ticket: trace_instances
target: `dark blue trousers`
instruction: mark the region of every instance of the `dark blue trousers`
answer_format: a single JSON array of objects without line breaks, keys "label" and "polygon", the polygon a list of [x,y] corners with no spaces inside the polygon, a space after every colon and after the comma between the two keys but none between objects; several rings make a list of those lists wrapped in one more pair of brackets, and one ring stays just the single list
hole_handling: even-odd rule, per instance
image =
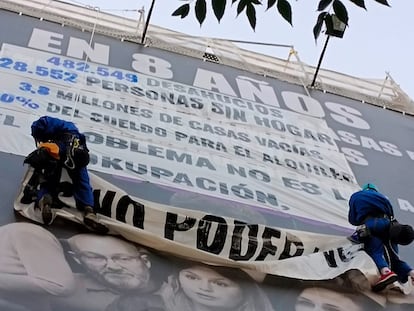
[{"label": "dark blue trousers", "polygon": [[[83,168],[73,170],[67,169],[68,174],[72,181],[73,187],[73,195],[77,206],[81,211],[86,206],[94,207],[94,203],[93,190],[90,184],[89,174],[86,167],[81,167]],[[61,174],[60,172],[55,172],[52,176],[48,176],[49,180],[41,186],[41,188],[38,194],[38,200],[47,193],[51,194],[52,196],[56,196],[57,186],[59,182]]]},{"label": "dark blue trousers", "polygon": [[379,270],[383,268],[388,267],[398,275],[399,281],[404,283],[407,282],[409,273],[412,269],[408,264],[400,259],[398,253],[398,244],[391,242],[388,235],[390,224],[390,220],[386,218],[370,218],[365,223],[371,234],[372,235],[364,240],[364,249],[372,258]]}]

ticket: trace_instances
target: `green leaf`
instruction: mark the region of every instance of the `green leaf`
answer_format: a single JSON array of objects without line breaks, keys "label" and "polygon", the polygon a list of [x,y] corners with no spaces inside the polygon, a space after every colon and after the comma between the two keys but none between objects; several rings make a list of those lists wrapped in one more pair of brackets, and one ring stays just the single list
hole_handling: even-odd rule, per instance
[{"label": "green leaf", "polygon": [[334,0],[333,5],[333,9],[336,16],[340,21],[347,25],[348,25],[348,13],[346,8],[340,0]]},{"label": "green leaf", "polygon": [[318,5],[318,9],[316,10],[321,11],[322,11],[326,9],[332,2],[334,0],[320,0],[319,4]]},{"label": "green leaf", "polygon": [[313,29],[313,32],[315,40],[319,37],[322,27],[324,20],[328,13],[327,12],[324,12],[320,13],[317,19],[317,21]]},{"label": "green leaf", "polygon": [[267,9],[268,9],[275,5],[275,4],[277,0],[268,0]]},{"label": "green leaf", "polygon": [[277,4],[277,8],[281,16],[291,25],[292,25],[292,11],[290,3],[286,0],[278,0]]},{"label": "green leaf", "polygon": [[176,9],[172,14],[172,16],[180,16],[181,18],[185,18],[188,14],[190,10],[190,6],[187,2],[187,4],[185,4]]},{"label": "green leaf", "polygon": [[389,6],[390,6],[387,1],[388,0],[374,0],[377,2],[384,5]]},{"label": "green leaf", "polygon": [[212,0],[212,5],[214,13],[218,21],[220,22],[224,14],[226,5],[226,0]]},{"label": "green leaf", "polygon": [[248,0],[240,0],[240,1],[237,8],[237,15],[239,15],[246,7],[248,3]]},{"label": "green leaf", "polygon": [[333,19],[331,14],[327,14],[324,19],[325,25],[325,26],[328,32],[329,30],[332,31],[333,29]]},{"label": "green leaf", "polygon": [[206,17],[206,11],[207,13],[206,6],[206,0],[197,0],[195,6],[195,11],[196,17],[201,26]]},{"label": "green leaf", "polygon": [[255,30],[256,24],[256,11],[254,5],[250,3],[248,3],[247,6],[246,14],[248,18],[250,24],[253,29],[254,30]]},{"label": "green leaf", "polygon": [[356,5],[362,8],[366,9],[365,3],[364,0],[349,0],[352,2]]}]

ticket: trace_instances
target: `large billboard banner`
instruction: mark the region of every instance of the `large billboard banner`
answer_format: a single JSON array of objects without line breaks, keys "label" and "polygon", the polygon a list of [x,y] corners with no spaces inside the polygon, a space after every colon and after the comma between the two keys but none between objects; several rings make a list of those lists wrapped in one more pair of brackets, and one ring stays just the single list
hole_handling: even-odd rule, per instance
[{"label": "large billboard banner", "polygon": [[[408,285],[399,291],[374,293],[369,286],[379,278],[376,266],[360,245],[346,239],[355,229],[348,221],[348,199],[364,182],[373,182],[388,196],[394,206],[396,218],[407,224],[414,224],[414,195],[409,170],[414,167],[413,117],[326,92],[311,89],[309,94],[300,86],[238,69],[65,26],[0,9],[0,189],[2,196],[0,223],[2,248],[0,274],[0,309],[13,311],[60,310],[74,311],[183,310],[314,310],[318,305],[338,310],[410,310],[414,303],[414,293]],[[31,133],[32,122],[45,115],[73,122],[85,135],[90,154],[89,173],[99,219],[110,229],[109,234],[98,235],[86,230],[72,194],[66,190],[58,195],[62,206],[53,211],[54,222],[45,225],[35,203],[21,200],[34,169],[22,164],[25,157],[36,148]],[[401,256],[409,265],[414,253],[409,246],[401,248]],[[64,172],[58,186],[71,187],[71,180]]]},{"label": "large billboard banner", "polygon": [[[220,98],[224,94],[209,92],[209,98],[203,97],[203,89],[178,83],[171,87],[171,82],[140,74],[135,74],[103,66],[92,66],[87,63],[46,53],[3,44],[0,67],[9,86],[10,92],[1,94],[3,104],[13,107],[14,114],[10,115],[17,126],[9,127],[4,140],[17,141],[29,138],[31,122],[27,122],[27,115],[32,115],[33,122],[39,115],[50,115],[75,121],[87,137],[88,145],[92,152],[92,161],[90,168],[107,173],[136,178],[242,202],[253,202],[257,205],[294,215],[340,225],[346,228],[346,201],[337,199],[336,194],[348,197],[357,187],[355,178],[343,154],[338,151],[333,132],[322,119],[316,123],[312,117],[304,116],[277,108],[264,106],[272,117],[264,117],[245,108],[234,108],[226,102],[218,102],[210,97]],[[3,151],[21,155],[29,154],[30,143],[18,146],[5,141]],[[284,190],[287,186],[301,182],[306,190],[294,197]],[[165,105],[175,103],[174,109],[168,109]],[[287,151],[282,149],[285,145],[294,147]],[[266,130],[266,124],[272,125],[273,130]],[[312,212],[316,208],[320,209],[317,216]],[[296,204],[304,200],[306,204]]]}]

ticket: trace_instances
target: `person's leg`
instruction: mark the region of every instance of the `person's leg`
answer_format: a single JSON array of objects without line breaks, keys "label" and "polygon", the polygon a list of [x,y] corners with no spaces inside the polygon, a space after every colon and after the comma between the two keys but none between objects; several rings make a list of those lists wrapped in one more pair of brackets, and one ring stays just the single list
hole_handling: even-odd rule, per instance
[{"label": "person's leg", "polygon": [[94,202],[93,191],[91,186],[88,172],[86,167],[81,167],[83,168],[73,170],[67,169],[68,174],[71,179],[73,184],[73,188],[74,196],[77,206],[77,208],[83,211],[86,206],[94,207]]},{"label": "person's leg", "polygon": [[39,193],[40,181],[41,170],[33,168],[31,177],[29,179],[23,190],[23,196],[20,201],[21,203],[25,204],[29,204],[33,203],[37,204],[39,199],[38,194]]},{"label": "person's leg", "polygon": [[91,186],[88,172],[86,167],[81,167],[83,168],[72,170],[67,170],[73,184],[74,196],[76,203],[78,209],[84,212],[84,217],[83,222],[89,229],[98,233],[104,234],[108,232],[108,228],[104,225],[99,222],[98,218],[94,209],[94,201],[93,190]]},{"label": "person's leg", "polygon": [[364,241],[364,248],[367,254],[372,258],[378,269],[381,272],[387,269],[388,268],[389,270],[389,266],[384,256],[384,246],[382,240],[374,236],[371,236]]},{"label": "person's leg", "polygon": [[377,283],[373,285],[372,289],[377,292],[381,291],[388,287],[391,284],[398,280],[397,276],[389,267],[389,265],[384,255],[384,245],[381,239],[371,235],[371,236],[364,241],[364,248],[368,255],[372,258],[378,269],[380,273],[380,278]]},{"label": "person's leg", "polygon": [[365,224],[371,235],[375,236],[384,240],[386,240],[389,238],[390,220],[386,218],[371,218],[366,220]]},{"label": "person's leg", "polygon": [[40,184],[35,205],[41,209],[42,217],[44,224],[51,224],[54,218],[54,213],[52,210],[54,200],[57,198],[58,192],[58,186],[61,176],[61,166],[57,164],[59,162],[52,160],[48,167],[44,168],[39,175]]},{"label": "person's leg", "polygon": [[405,262],[400,259],[398,245],[394,243],[388,242],[389,243],[385,243],[385,247],[389,260],[391,269],[397,274],[398,278],[398,279],[401,283],[405,283],[407,282],[411,272],[412,272],[412,268]]}]

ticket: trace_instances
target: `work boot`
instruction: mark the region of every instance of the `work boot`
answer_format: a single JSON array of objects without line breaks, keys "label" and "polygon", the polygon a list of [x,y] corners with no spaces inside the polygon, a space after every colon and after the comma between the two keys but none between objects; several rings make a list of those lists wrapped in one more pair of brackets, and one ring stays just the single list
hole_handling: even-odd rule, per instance
[{"label": "work boot", "polygon": [[37,193],[36,189],[32,186],[28,184],[24,187],[23,194],[23,196],[20,201],[20,203],[25,204],[29,204],[36,200],[37,194]]},{"label": "work boot", "polygon": [[398,279],[397,275],[394,272],[390,271],[386,273],[385,274],[381,274],[380,278],[377,283],[372,286],[372,290],[375,292],[379,292],[389,288],[392,287],[393,283],[399,280]]},{"label": "work boot", "polygon": [[90,230],[95,232],[99,234],[106,234],[109,230],[104,224],[100,223],[98,218],[96,214],[91,206],[86,206],[84,209],[84,217],[83,221],[85,226]]},{"label": "work boot", "polygon": [[52,210],[52,206],[53,200],[51,195],[50,194],[46,194],[41,197],[41,198],[38,203],[38,207],[40,208],[43,222],[44,224],[49,225],[51,224],[54,218],[54,213]]},{"label": "work boot", "polygon": [[348,236],[347,239],[356,244],[361,244],[362,242],[358,233],[358,232],[355,231],[352,235]]}]

